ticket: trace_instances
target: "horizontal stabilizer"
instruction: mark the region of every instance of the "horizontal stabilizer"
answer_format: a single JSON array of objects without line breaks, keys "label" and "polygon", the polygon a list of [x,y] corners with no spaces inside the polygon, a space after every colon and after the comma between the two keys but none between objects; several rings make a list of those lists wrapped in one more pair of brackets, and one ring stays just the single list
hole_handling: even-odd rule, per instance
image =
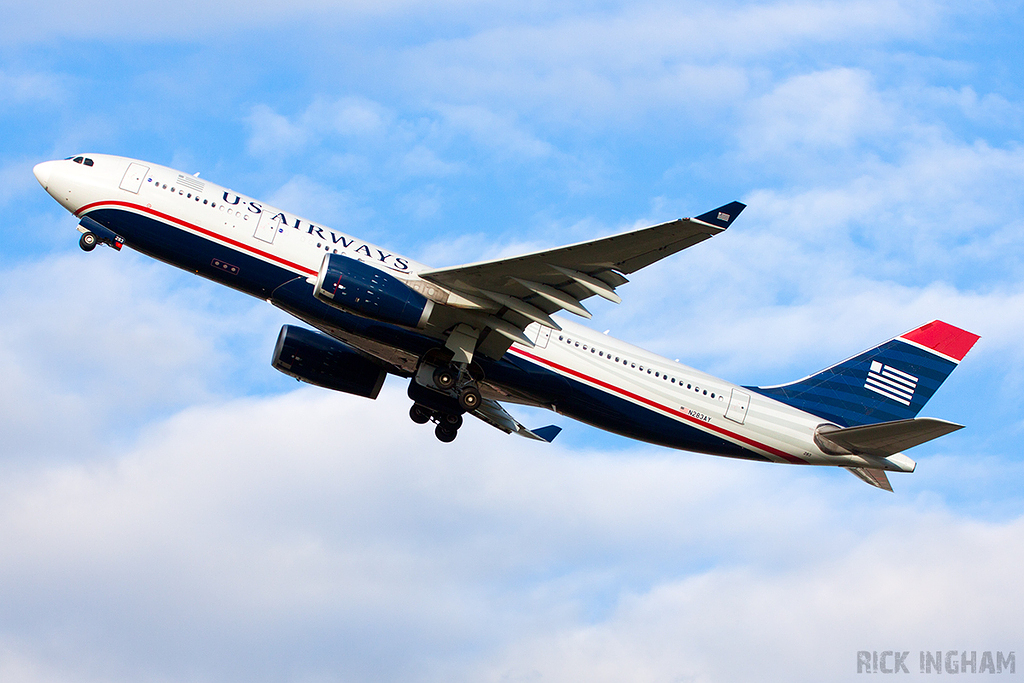
[{"label": "horizontal stabilizer", "polygon": [[933,418],[916,418],[845,428],[826,426],[819,428],[815,434],[815,440],[824,451],[836,454],[849,453],[874,456],[884,458],[963,428],[963,425]]},{"label": "horizontal stabilizer", "polygon": [[884,470],[869,468],[847,467],[846,469],[859,478],[872,486],[891,492],[893,491],[890,483]]}]

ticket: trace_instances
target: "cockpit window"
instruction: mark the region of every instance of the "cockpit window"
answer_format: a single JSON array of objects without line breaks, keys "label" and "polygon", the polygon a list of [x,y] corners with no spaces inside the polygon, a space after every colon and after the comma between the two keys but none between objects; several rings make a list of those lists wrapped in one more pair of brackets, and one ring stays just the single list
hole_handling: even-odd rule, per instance
[{"label": "cockpit window", "polygon": [[80,157],[75,157],[73,160],[75,163],[82,164],[84,160],[84,157],[78,156]]},{"label": "cockpit window", "polygon": [[84,161],[84,165],[87,166],[91,166],[95,165],[93,160],[89,158],[85,158]]}]

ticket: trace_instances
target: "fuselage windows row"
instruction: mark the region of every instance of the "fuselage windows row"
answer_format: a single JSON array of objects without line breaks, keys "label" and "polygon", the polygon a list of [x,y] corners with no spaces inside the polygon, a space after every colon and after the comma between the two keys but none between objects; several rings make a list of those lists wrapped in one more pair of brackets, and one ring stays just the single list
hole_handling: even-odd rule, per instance
[{"label": "fuselage windows row", "polygon": [[186,193],[184,190],[180,190],[173,185],[169,188],[167,184],[162,184],[151,177],[146,180],[154,185],[157,189],[169,189],[171,193],[176,193],[189,199],[194,199],[197,203],[201,200],[204,205],[208,205],[212,208],[217,208],[217,204],[206,199],[201,198],[198,194],[193,195],[191,192]]},{"label": "fuselage windows row", "polygon": [[[596,348],[571,339],[563,335],[559,335],[559,341],[564,341],[569,345],[573,345],[577,348],[582,348],[583,351],[589,351],[616,363],[620,362],[624,365],[643,373],[645,368],[642,364],[638,366],[636,362],[632,362],[619,356],[613,357],[610,352],[605,352]],[[673,384],[677,384],[682,389],[684,382],[659,371],[656,371],[649,367],[646,369],[646,374],[668,381]],[[685,387],[687,390],[691,389],[706,396],[710,395],[711,399],[724,400],[723,396],[714,392],[709,393],[707,389],[702,390],[698,387],[693,386],[692,383],[687,383]]]}]

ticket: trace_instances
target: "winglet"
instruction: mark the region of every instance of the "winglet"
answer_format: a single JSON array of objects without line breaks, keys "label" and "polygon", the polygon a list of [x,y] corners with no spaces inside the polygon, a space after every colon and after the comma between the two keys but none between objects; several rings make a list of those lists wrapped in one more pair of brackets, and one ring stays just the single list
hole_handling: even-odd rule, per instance
[{"label": "winglet", "polygon": [[554,425],[547,426],[531,430],[532,434],[549,443],[562,431],[561,427]]},{"label": "winglet", "polygon": [[732,222],[742,211],[747,205],[735,201],[696,217],[697,220],[714,225],[723,229],[728,228]]},{"label": "winglet", "polygon": [[900,336],[899,339],[910,342],[958,363],[962,360],[981,337],[956,327],[939,320],[935,320]]}]

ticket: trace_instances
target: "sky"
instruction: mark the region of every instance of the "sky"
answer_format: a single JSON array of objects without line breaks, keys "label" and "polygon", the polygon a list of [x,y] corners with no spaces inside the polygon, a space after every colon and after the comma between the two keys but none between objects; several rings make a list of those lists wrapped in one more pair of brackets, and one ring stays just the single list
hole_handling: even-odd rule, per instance
[{"label": "sky", "polygon": [[[0,237],[0,648],[0,680],[30,683],[449,682],[639,681],[644,683],[857,680],[857,652],[908,651],[909,679],[921,679],[919,651],[1024,652],[1022,392],[1024,383],[1024,68],[1022,3],[929,0],[489,3],[458,0],[133,3],[122,0],[43,0],[6,7],[0,20],[0,207],[8,218]],[[734,461],[638,444],[542,411],[510,409],[532,427],[556,422],[565,429],[552,445],[519,440],[472,420],[448,446],[408,419],[404,382],[391,378],[376,402],[300,385],[269,367],[274,341],[287,316],[265,304],[125,250],[79,250],[74,220],[37,185],[33,164],[82,152],[119,154],[177,167],[435,266],[452,265],[583,240],[699,213],[737,199],[749,206],[728,232],[633,275],[620,305],[595,301],[592,327],[743,385],[795,380],[937,317],[982,337],[922,413],[965,424],[966,429],[911,450],[918,471],[891,476],[895,494],[873,489],[843,471]]]}]

